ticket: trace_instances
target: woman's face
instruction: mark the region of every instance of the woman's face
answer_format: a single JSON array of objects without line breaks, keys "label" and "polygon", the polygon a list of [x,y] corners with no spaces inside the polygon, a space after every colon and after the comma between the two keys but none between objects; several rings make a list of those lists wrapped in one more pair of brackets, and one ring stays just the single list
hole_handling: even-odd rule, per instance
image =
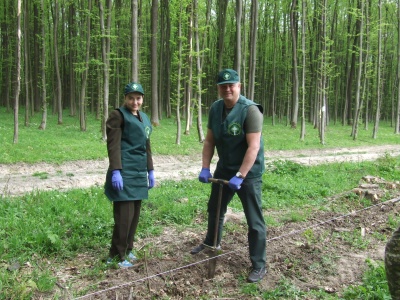
[{"label": "woman's face", "polygon": [[125,96],[125,105],[132,113],[136,115],[138,110],[140,110],[141,107],[143,103],[144,95],[140,94],[142,93],[133,92],[126,95]]}]

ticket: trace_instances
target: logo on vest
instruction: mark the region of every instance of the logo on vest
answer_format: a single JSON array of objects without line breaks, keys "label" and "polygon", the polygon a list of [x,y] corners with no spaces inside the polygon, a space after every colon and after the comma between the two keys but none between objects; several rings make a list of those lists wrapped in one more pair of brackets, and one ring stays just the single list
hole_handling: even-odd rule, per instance
[{"label": "logo on vest", "polygon": [[231,123],[228,127],[228,134],[230,135],[237,136],[237,135],[241,134],[242,130],[241,125],[238,123]]},{"label": "logo on vest", "polygon": [[150,127],[148,126],[145,127],[146,138],[148,139],[150,135]]}]

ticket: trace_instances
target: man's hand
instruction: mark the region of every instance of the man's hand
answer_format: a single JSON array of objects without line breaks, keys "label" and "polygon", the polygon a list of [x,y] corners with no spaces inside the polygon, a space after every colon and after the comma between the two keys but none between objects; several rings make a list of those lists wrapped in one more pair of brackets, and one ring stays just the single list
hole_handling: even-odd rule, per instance
[{"label": "man's hand", "polygon": [[235,176],[231,178],[228,185],[229,185],[230,188],[235,191],[240,189],[241,187],[241,185],[244,179],[236,176]]},{"label": "man's hand", "polygon": [[119,191],[123,190],[123,181],[122,177],[120,173],[120,170],[117,169],[112,171],[112,185],[115,190]]},{"label": "man's hand", "polygon": [[154,170],[149,170],[148,173],[148,189],[150,189],[154,187],[155,185],[155,183]]},{"label": "man's hand", "polygon": [[208,178],[211,178],[212,176],[212,175],[209,168],[202,168],[198,178],[200,182],[205,183],[209,183]]}]

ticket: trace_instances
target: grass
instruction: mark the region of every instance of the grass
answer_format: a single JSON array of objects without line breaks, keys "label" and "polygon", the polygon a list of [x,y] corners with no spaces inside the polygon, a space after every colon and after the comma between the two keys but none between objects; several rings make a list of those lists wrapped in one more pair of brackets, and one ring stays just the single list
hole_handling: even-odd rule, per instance
[{"label": "grass", "polygon": [[[65,191],[38,191],[14,198],[0,197],[0,254],[0,299],[30,299],[36,292],[49,293],[53,298],[61,297],[54,293],[56,281],[53,273],[42,266],[48,264],[60,265],[82,253],[89,252],[105,256],[113,223],[110,203],[105,197],[101,188],[94,188]],[[333,202],[329,197],[352,189],[363,175],[372,174],[394,181],[400,178],[399,159],[387,155],[374,162],[340,163],[306,167],[287,161],[274,161],[269,164],[263,179],[263,206],[264,210],[284,212],[277,217],[265,216],[268,227],[279,226],[289,222],[302,222],[316,211],[347,212],[371,205],[356,198],[345,198]],[[79,132],[79,123],[76,118],[64,117],[64,125],[56,125],[57,116],[49,116],[48,126],[45,131],[38,130],[40,115],[33,116],[29,127],[20,127],[19,144],[12,144],[12,115],[2,112],[0,120],[0,148],[3,154],[0,158],[0,163],[30,162],[47,162],[60,163],[71,160],[106,158],[106,145],[101,139],[99,121],[92,116],[88,116],[88,128],[86,132]],[[144,202],[138,233],[140,238],[158,236],[165,226],[192,228],[201,226],[194,220],[206,217],[206,203],[210,187],[195,180],[184,180],[179,182],[171,181],[162,182],[159,187],[152,190],[150,199]],[[399,137],[393,134],[393,128],[381,123],[377,140],[371,138],[371,132],[360,131],[359,140],[353,141],[350,136],[350,127],[338,125],[328,127],[326,146],[319,145],[317,132],[308,125],[306,142],[299,142],[299,129],[291,129],[281,124],[272,127],[266,118],[264,132],[266,150],[292,150],[309,148],[344,147],[386,144],[398,144]],[[163,119],[152,135],[153,152],[157,155],[200,155],[202,144],[198,142],[197,134],[193,131],[190,135],[183,135],[181,145],[175,145],[176,126],[172,119]],[[286,278],[282,278],[277,289],[265,291],[253,284],[241,284],[241,292],[244,298],[258,296],[264,299],[338,299],[321,291],[300,291]],[[389,299],[382,266],[370,263],[361,285],[349,287],[344,293],[344,299]],[[100,262],[81,277],[94,278],[97,283],[103,279],[105,267]],[[342,233],[340,238],[345,239],[357,249],[368,247],[356,233]],[[311,244],[318,242],[313,230],[309,229],[301,234]],[[310,268],[321,268],[334,262],[327,256],[320,264],[310,266]],[[231,204],[233,210],[242,211],[240,201],[235,197]],[[387,221],[389,227],[395,228],[399,220],[394,216]],[[33,175],[45,179],[48,173],[38,172]],[[30,264],[29,272],[23,270],[22,265]]]},{"label": "grass", "polygon": [[[86,159],[102,159],[107,156],[106,147],[101,134],[101,120],[96,120],[95,116],[90,114],[87,117],[87,128],[85,132],[80,131],[79,118],[70,116],[65,112],[63,118],[63,124],[57,125],[58,115],[48,114],[47,126],[46,130],[38,130],[42,115],[38,113],[31,117],[29,126],[24,126],[24,111],[20,109],[18,144],[13,144],[14,126],[14,118],[12,113],[7,113],[4,108],[0,108],[0,153],[0,163],[9,163],[24,162],[31,163],[38,162],[61,163],[67,161]],[[321,149],[325,148],[365,146],[391,144],[400,144],[400,136],[393,134],[394,130],[388,122],[381,121],[376,139],[372,139],[373,124],[369,124],[369,130],[359,130],[358,140],[354,141],[350,135],[352,126],[343,126],[339,124],[328,124],[326,132],[325,145],[321,145],[318,136],[318,131],[310,124],[306,124],[306,136],[305,141],[300,141],[300,127],[293,129],[280,122],[272,127],[270,118],[265,118],[263,134],[266,151],[275,150]],[[190,134],[182,134],[180,146],[176,144],[176,135],[177,129],[175,118],[162,118],[159,126],[155,127],[151,137],[153,153],[157,155],[200,155],[202,147],[198,135],[195,124],[190,129]],[[203,131],[206,132],[206,118],[202,118]],[[181,126],[185,125],[184,119]]]}]

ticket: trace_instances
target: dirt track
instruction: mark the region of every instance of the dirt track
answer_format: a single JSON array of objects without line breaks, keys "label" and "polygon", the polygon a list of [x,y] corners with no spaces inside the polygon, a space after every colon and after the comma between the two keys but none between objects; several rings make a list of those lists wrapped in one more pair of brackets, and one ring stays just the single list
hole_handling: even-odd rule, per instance
[{"label": "dirt track", "polygon": [[[73,188],[86,188],[92,186],[103,186],[105,175],[108,165],[108,159],[103,160],[79,161],[68,162],[60,165],[44,163],[31,164],[21,163],[8,165],[4,164],[0,165],[0,196],[15,196],[36,190],[65,190]],[[278,160],[276,159],[288,160],[307,165],[335,162],[353,162],[370,160],[374,160],[387,153],[393,156],[400,156],[400,146],[394,145],[388,145],[384,146],[351,148],[337,148],[317,150],[275,151],[268,151],[264,153],[267,160]],[[201,167],[200,154],[196,157],[176,156],[154,156],[156,181],[161,181],[167,179],[179,180],[181,178],[196,178]]]}]

